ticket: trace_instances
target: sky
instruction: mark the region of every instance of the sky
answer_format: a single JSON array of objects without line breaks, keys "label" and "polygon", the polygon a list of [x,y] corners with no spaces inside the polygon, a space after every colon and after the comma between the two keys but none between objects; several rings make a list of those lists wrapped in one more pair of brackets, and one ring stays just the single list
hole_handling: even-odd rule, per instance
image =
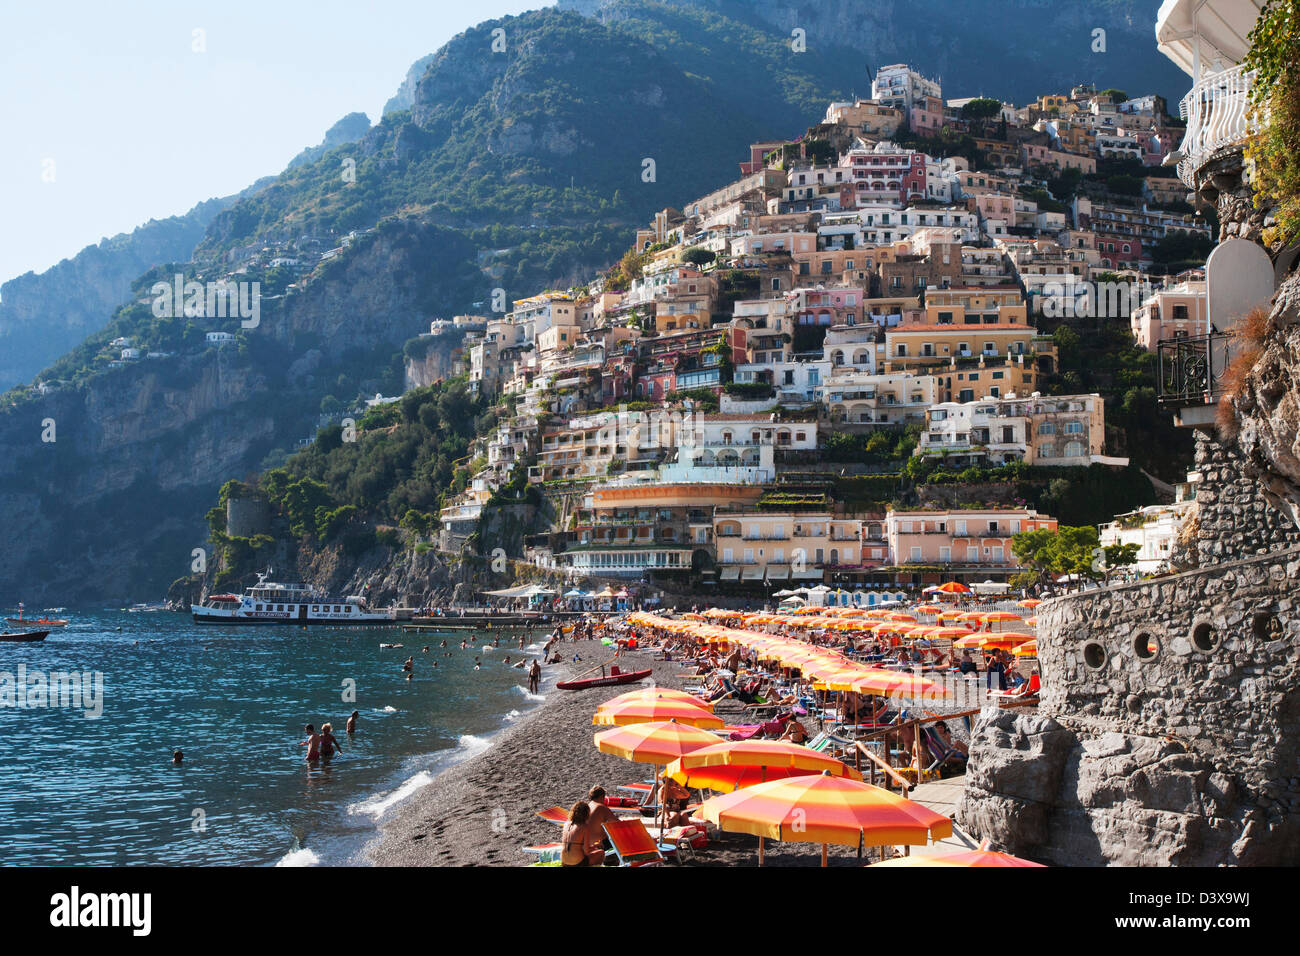
[{"label": "sky", "polygon": [[234,193],[263,176],[278,173],[302,148],[320,143],[326,130],[347,113],[361,111],[375,123],[412,63],[478,22],[549,5],[553,0],[226,0],[214,3],[179,0],[84,0],[80,2],[0,0],[0,283],[30,270],[41,272],[86,246],[154,219],[184,213],[199,201]]}]

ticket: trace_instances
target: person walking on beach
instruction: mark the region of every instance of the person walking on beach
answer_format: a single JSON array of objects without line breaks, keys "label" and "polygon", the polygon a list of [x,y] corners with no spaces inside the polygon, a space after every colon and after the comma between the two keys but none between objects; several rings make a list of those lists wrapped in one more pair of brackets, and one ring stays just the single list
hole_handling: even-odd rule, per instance
[{"label": "person walking on beach", "polygon": [[336,750],[341,753],[342,749],[332,732],[332,725],[329,723],[324,723],[321,729],[320,740],[320,754],[323,759],[331,759]]},{"label": "person walking on beach", "polygon": [[314,763],[320,760],[320,748],[321,740],[320,735],[316,733],[314,725],[309,724],[304,728],[309,737],[299,745],[307,747],[306,762]]},{"label": "person walking on beach", "polygon": [[356,729],[356,723],[359,716],[359,711],[354,710],[346,721],[345,730],[348,735],[354,734]]},{"label": "person walking on beach", "polygon": [[529,669],[528,678],[528,692],[535,694],[539,692],[541,669],[539,662],[534,658]]}]

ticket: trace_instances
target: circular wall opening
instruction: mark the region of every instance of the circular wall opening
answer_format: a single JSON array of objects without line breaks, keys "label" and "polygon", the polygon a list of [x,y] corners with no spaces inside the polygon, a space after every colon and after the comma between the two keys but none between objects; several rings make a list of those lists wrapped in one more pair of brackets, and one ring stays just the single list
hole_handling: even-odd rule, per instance
[{"label": "circular wall opening", "polygon": [[1159,639],[1146,631],[1137,633],[1133,642],[1134,651],[1139,660],[1152,661],[1158,656],[1160,649]]},{"label": "circular wall opening", "polygon": [[1100,643],[1092,642],[1088,642],[1083,649],[1083,656],[1085,664],[1090,668],[1094,670],[1099,670],[1105,666],[1107,656],[1105,650]]},{"label": "circular wall opening", "polygon": [[1281,627],[1275,614],[1268,611],[1254,613],[1252,620],[1252,632],[1255,638],[1263,641],[1276,640],[1282,638]]},{"label": "circular wall opening", "polygon": [[1191,634],[1191,641],[1196,650],[1205,653],[1209,653],[1215,650],[1219,644],[1219,638],[1217,630],[1207,621],[1201,621],[1194,624]]}]

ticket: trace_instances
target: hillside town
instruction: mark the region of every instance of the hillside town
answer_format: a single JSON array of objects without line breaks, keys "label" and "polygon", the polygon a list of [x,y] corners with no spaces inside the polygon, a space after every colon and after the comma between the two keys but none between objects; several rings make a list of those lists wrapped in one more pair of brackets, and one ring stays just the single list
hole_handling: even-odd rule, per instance
[{"label": "hillside town", "polygon": [[[579,577],[686,580],[746,595],[802,586],[866,590],[911,587],[947,580],[1004,585],[1019,569],[1010,541],[1020,531],[1056,527],[1056,519],[1027,507],[862,511],[833,492],[845,469],[820,462],[830,436],[861,436],[956,469],[1008,465],[1125,467],[1128,459],[1107,454],[1105,401],[1100,394],[1047,394],[1044,385],[1062,361],[1057,340],[1038,329],[1046,316],[1127,318],[1140,346],[1203,331],[1205,291],[1202,272],[1169,269],[1168,242],[1211,239],[1215,228],[1188,205],[1188,185],[1171,172],[1151,175],[1183,136],[1162,99],[1081,85],[1021,107],[988,99],[943,99],[939,83],[900,63],[877,71],[870,98],[829,104],[824,119],[799,140],[754,143],[731,184],[655,216],[618,266],[581,287],[541,292],[506,303],[497,289],[494,316],[457,316],[450,324],[466,329],[465,357],[471,389],[508,409],[494,434],[480,440],[472,482],[441,513],[441,549],[458,552],[501,489],[531,486],[554,507],[552,533],[529,538],[526,560]],[[1142,572],[1162,569],[1193,488],[1181,486],[1177,504],[1123,516],[1102,538],[1140,545]],[[1099,166],[1147,173],[1114,176],[1061,202],[1050,187],[1096,174]],[[939,155],[943,143],[974,143],[972,155]]]}]

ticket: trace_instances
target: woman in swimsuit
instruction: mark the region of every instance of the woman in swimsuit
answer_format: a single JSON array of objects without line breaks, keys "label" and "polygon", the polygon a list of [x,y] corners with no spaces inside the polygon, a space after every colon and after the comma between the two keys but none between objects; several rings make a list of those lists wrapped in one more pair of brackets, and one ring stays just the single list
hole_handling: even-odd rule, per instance
[{"label": "woman in swimsuit", "polygon": [[561,841],[562,847],[561,860],[562,866],[598,866],[603,865],[605,853],[597,841],[593,840],[590,829],[590,820],[591,810],[587,801],[583,800],[575,803],[571,809],[568,821],[563,828]]},{"label": "woman in swimsuit", "polygon": [[321,729],[320,738],[320,753],[323,758],[332,758],[336,750],[341,753],[341,747],[339,743],[332,733],[332,725],[329,723],[324,723]]}]

